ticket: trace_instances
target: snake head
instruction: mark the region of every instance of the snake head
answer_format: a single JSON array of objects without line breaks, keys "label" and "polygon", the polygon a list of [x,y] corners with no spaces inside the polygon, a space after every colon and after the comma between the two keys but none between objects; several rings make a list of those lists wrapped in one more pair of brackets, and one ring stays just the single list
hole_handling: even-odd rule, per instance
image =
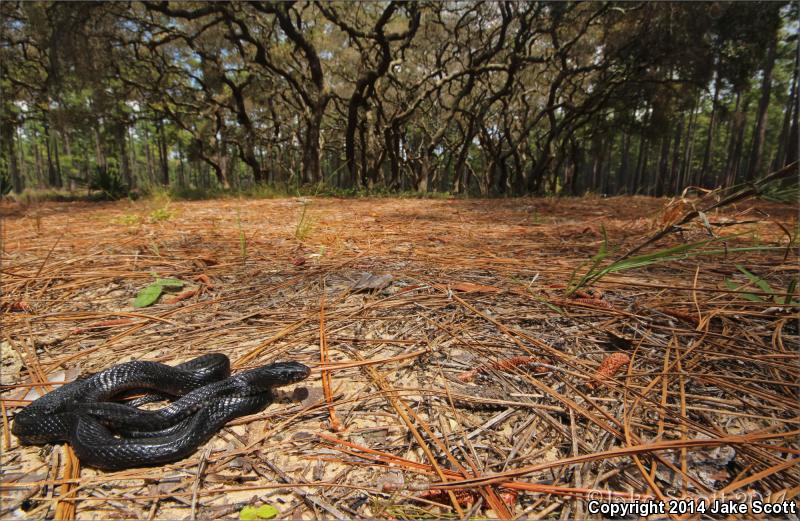
[{"label": "snake head", "polygon": [[268,390],[272,388],[287,385],[301,381],[308,377],[310,370],[307,366],[297,362],[279,362],[263,366],[240,373],[234,377],[238,381],[246,385],[250,391],[261,392]]},{"label": "snake head", "polygon": [[298,362],[282,362],[269,365],[276,373],[275,379],[285,382],[278,385],[285,385],[301,381],[307,378],[310,373],[310,368],[305,365]]}]

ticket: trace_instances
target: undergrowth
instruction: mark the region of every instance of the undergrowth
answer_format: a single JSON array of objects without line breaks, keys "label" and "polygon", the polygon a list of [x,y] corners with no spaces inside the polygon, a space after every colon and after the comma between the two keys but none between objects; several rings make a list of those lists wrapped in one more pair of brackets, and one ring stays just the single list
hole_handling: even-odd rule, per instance
[{"label": "undergrowth", "polygon": [[[311,185],[296,187],[287,187],[264,185],[256,185],[251,187],[239,189],[180,187],[165,188],[161,186],[139,187],[127,196],[132,200],[142,197],[146,199],[166,195],[173,201],[194,201],[214,199],[269,199],[306,196],[348,198],[391,198],[448,199],[456,197],[466,197],[444,192],[391,191],[387,189],[371,189],[340,188],[327,185]],[[62,189],[26,189],[22,194],[7,194],[9,198],[25,204],[48,201],[57,202],[76,202],[85,201],[89,202],[109,200],[106,192]]]},{"label": "undergrowth", "polygon": [[[682,260],[698,256],[725,255],[736,252],[773,250],[782,248],[758,245],[741,247],[728,247],[723,244],[723,248],[715,249],[708,249],[704,247],[731,239],[736,236],[718,237],[679,245],[654,251],[649,253],[628,257],[624,257],[605,265],[605,260],[610,254],[607,235],[604,227],[602,227],[603,240],[597,253],[588,261],[574,270],[570,278],[566,292],[567,297],[573,296],[578,290],[589,286],[611,273],[646,267],[658,264]],[[589,263],[589,267],[583,275],[579,276],[576,274]]]}]

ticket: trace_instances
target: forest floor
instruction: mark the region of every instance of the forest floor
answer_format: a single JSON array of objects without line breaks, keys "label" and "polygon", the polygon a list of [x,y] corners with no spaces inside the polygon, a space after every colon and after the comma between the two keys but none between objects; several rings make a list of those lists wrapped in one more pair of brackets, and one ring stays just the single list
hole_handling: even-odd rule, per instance
[{"label": "forest floor", "polygon": [[[333,199],[226,200],[173,203],[164,200],[108,203],[50,203],[24,206],[2,202],[2,467],[0,471],[0,517],[108,519],[238,519],[244,506],[275,506],[281,518],[601,518],[589,512],[590,498],[602,501],[682,497],[787,500],[800,493],[800,452],[798,303],[785,303],[790,281],[798,278],[797,208],[749,200],[710,213],[642,250],[646,253],[710,238],[710,231],[729,238],[688,251],[718,251],[611,273],[571,293],[569,286],[587,272],[607,233],[609,249],[604,267],[687,210],[689,206],[646,197],[570,199],[457,200]],[[212,351],[228,354],[236,369],[292,359],[314,368],[308,380],[286,388],[264,412],[235,420],[191,457],[162,467],[106,472],[81,467],[66,447],[22,447],[8,430],[15,411],[36,396],[42,382],[58,382],[134,359],[157,360],[172,365]],[[133,308],[136,293],[154,281],[154,275],[182,279],[186,285],[148,307]]]}]

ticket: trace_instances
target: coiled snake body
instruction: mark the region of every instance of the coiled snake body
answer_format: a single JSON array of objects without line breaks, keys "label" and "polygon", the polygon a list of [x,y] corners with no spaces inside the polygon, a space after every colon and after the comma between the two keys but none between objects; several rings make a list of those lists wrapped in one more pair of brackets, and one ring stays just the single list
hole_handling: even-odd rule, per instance
[{"label": "coiled snake body", "polygon": [[[41,444],[62,441],[68,441],[83,464],[99,468],[111,470],[160,464],[184,458],[209,439],[231,419],[260,411],[272,401],[271,389],[303,380],[310,374],[307,366],[296,362],[275,363],[249,370],[230,376],[230,362],[224,354],[209,354],[173,367],[154,362],[137,361],[120,364],[88,377],[65,385],[39,398],[15,415],[12,431],[23,444]],[[132,405],[154,400],[149,396],[126,404],[107,401],[131,391],[150,391],[178,398],[166,407],[152,411],[141,410]]]}]

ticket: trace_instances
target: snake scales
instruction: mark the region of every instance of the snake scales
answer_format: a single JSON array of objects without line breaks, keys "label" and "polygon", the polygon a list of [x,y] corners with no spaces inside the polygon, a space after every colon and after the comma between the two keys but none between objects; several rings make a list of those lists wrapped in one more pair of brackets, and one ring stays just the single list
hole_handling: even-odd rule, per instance
[{"label": "snake scales", "polygon": [[[83,464],[107,470],[156,465],[178,460],[188,456],[209,439],[231,419],[260,411],[271,402],[273,388],[301,381],[309,375],[309,368],[297,362],[273,363],[230,376],[230,361],[223,354],[208,354],[176,366],[144,361],[126,362],[62,386],[34,401],[15,415],[12,431],[24,445],[67,441]],[[152,411],[141,410],[135,406],[165,396],[175,398],[168,406]],[[157,393],[126,403],[109,401],[134,391],[148,391]]]}]

